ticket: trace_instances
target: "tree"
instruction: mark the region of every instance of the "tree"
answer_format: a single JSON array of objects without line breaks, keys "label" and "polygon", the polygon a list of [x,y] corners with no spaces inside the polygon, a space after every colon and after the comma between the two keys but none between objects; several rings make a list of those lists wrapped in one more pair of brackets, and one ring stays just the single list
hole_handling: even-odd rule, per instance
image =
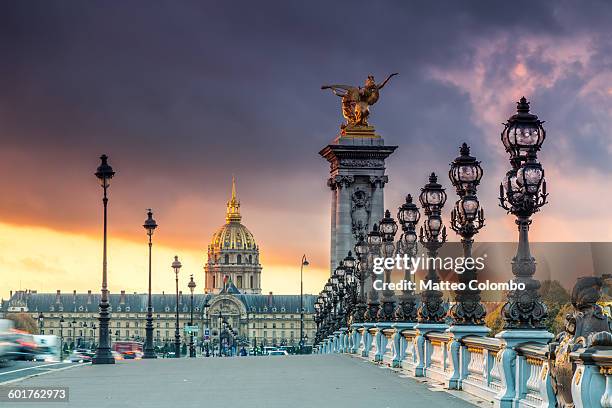
[{"label": "tree", "polygon": [[556,334],[563,330],[565,314],[568,313],[567,307],[570,303],[570,295],[566,289],[556,280],[545,280],[541,282],[540,293],[543,301],[547,305],[549,314],[546,324],[547,329],[552,333]]},{"label": "tree", "polygon": [[11,320],[15,323],[15,328],[19,330],[25,331],[32,334],[38,334],[39,332],[38,326],[36,320],[27,313],[10,313],[6,315],[6,318]]},{"label": "tree", "polygon": [[502,302],[492,311],[486,315],[485,320],[486,326],[492,331],[488,334],[492,337],[498,333],[503,329],[504,323],[501,313],[504,303]]}]

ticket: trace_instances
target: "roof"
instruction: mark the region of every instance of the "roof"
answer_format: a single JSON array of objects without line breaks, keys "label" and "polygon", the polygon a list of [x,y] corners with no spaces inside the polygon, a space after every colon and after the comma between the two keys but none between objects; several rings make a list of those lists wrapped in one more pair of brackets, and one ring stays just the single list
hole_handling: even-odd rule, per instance
[{"label": "roof", "polygon": [[[3,311],[7,311],[9,306],[21,304],[27,306],[29,312],[97,312],[101,294],[74,293],[37,293],[18,291],[8,300],[3,303]],[[248,312],[265,313],[299,313],[300,295],[273,295],[251,294],[236,294],[228,292],[244,304]],[[122,312],[142,313],[146,312],[147,300],[147,294],[143,293],[109,294],[109,302],[111,306],[111,311]],[[152,302],[154,313],[176,311],[176,294],[152,294]],[[202,310],[205,302],[209,303],[217,295],[203,294],[194,294],[194,309],[197,313]],[[304,313],[314,313],[315,295],[305,294],[303,298]],[[189,312],[190,295],[184,293],[179,296],[179,311]]]}]

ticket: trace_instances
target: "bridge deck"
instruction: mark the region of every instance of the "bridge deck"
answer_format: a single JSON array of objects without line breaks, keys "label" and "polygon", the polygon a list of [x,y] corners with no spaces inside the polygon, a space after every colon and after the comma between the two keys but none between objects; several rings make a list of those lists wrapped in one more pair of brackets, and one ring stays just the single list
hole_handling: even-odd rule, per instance
[{"label": "bridge deck", "polygon": [[[389,407],[460,408],[474,406],[448,393],[431,391],[427,385],[408,378],[402,378],[396,373],[356,358],[339,355],[313,355],[307,356],[184,359],[174,360],[168,359],[133,361],[122,361],[113,366],[96,366],[86,365],[47,375],[27,379],[14,384],[21,386],[70,386],[70,404],[53,403],[53,406],[98,407],[243,407],[282,408],[347,407]],[[15,404],[21,407],[29,404]]]}]

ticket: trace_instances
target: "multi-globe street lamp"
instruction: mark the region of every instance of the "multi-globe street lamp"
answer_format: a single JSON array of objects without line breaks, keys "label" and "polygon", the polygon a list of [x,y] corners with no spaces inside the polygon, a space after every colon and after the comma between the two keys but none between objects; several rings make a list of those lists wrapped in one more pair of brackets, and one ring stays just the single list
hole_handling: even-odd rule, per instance
[{"label": "multi-globe street lamp", "polygon": [[[368,268],[370,275],[372,284],[376,278],[372,266],[374,262],[374,258],[380,257],[380,250],[383,243],[383,237],[379,230],[378,224],[375,223],[367,236],[368,252]],[[368,293],[367,309],[364,315],[364,321],[369,322],[376,322],[380,305],[378,298],[378,293],[373,284]]]},{"label": "multi-globe street lamp", "polygon": [[[437,258],[438,251],[446,241],[446,227],[442,224],[441,212],[447,197],[444,189],[437,181],[437,176],[432,172],[429,178],[429,183],[422,188],[419,198],[422,207],[426,217],[424,224],[420,230],[420,242],[427,250],[427,255],[430,260]],[[421,303],[418,309],[418,322],[423,323],[434,324],[443,323],[446,315],[446,310],[443,299],[443,295],[441,291],[432,288],[421,291]],[[441,282],[435,267],[435,262],[430,261],[425,279],[428,284],[435,284]]]},{"label": "multi-globe street lamp", "polygon": [[353,311],[351,321],[353,323],[359,323],[363,322],[365,313],[367,309],[365,289],[365,282],[367,278],[368,268],[367,261],[369,249],[362,232],[357,238],[354,248],[357,260],[354,266],[357,278],[359,282],[359,288],[357,304]]},{"label": "multi-globe street lamp", "polygon": [[[479,161],[474,157],[470,155],[470,147],[464,142],[460,149],[460,155],[452,162],[449,172],[449,177],[459,197],[451,213],[451,227],[461,238],[464,259],[472,259],[473,238],[484,225],[485,220],[483,211],[476,195],[477,189],[483,174],[482,168]],[[459,281],[464,284],[465,289],[459,289],[455,291],[455,302],[450,309],[449,313],[454,325],[483,325],[486,311],[480,300],[480,290],[471,288],[470,281],[476,280],[477,274],[474,264],[471,262],[465,266],[465,271],[459,275]]]},{"label": "multi-globe street lamp", "polygon": [[145,333],[145,344],[143,358],[148,359],[153,359],[157,357],[153,345],[153,319],[152,296],[152,238],[154,231],[158,225],[153,218],[153,214],[151,209],[147,209],[147,218],[144,223],[143,226],[146,231],[148,238],[148,287],[147,310]]},{"label": "multi-globe street lamp", "polygon": [[530,252],[528,234],[532,215],[547,203],[546,182],[544,178],[544,171],[537,159],[537,152],[541,149],[546,133],[539,118],[530,112],[529,102],[523,96],[517,104],[517,113],[510,117],[506,123],[501,135],[501,140],[510,156],[509,160],[512,168],[508,171],[500,187],[500,206],[515,217],[519,232],[519,239],[517,252],[512,261],[513,280],[518,284],[524,284],[525,289],[511,291],[508,295],[508,299],[502,310],[502,315],[505,321],[504,329],[545,329],[544,322],[548,315],[548,311],[539,294],[540,282],[533,278],[536,268],[536,263]]},{"label": "multi-globe street lamp", "polygon": [[[382,253],[385,258],[392,258],[395,254],[395,234],[397,233],[398,227],[397,222],[392,218],[389,210],[386,210],[384,216],[379,225],[380,234],[382,235]],[[378,312],[377,319],[379,321],[389,321],[393,320],[395,307],[394,291],[388,289],[387,285],[383,290],[382,306]],[[387,284],[391,283],[391,278],[392,268],[384,268],[383,282]]]},{"label": "multi-globe street lamp", "polygon": [[92,364],[114,364],[115,362],[111,352],[109,341],[109,323],[110,319],[107,282],[107,210],[108,202],[107,191],[110,185],[110,181],[115,173],[112,168],[108,163],[108,157],[102,154],[100,165],[94,175],[98,178],[103,189],[103,257],[102,280],[101,297],[99,305],[99,335],[98,346],[95,354],[92,360]]},{"label": "multi-globe street lamp", "polygon": [[304,339],[304,318],[303,295],[303,268],[309,265],[305,253],[301,259],[300,274],[300,336],[299,353],[303,355]]},{"label": "multi-globe street lamp", "polygon": [[175,274],[176,290],[176,310],[175,333],[175,358],[180,358],[180,351],[181,346],[180,341],[181,341],[180,337],[179,324],[179,301],[178,278],[179,272],[182,265],[177,256],[175,256],[171,266],[173,269]]},{"label": "multi-globe street lamp", "polygon": [[192,329],[194,323],[193,321],[194,291],[196,284],[193,279],[193,275],[190,275],[190,280],[188,284],[188,287],[190,291],[190,337],[189,352],[190,358],[196,357],[194,342],[194,337]]},{"label": "multi-globe street lamp", "polygon": [[[408,194],[405,199],[405,203],[399,207],[397,217],[402,227],[402,233],[397,243],[397,252],[401,255],[406,255],[408,260],[408,265],[406,265],[404,277],[405,283],[409,282],[412,278],[411,269],[411,259],[417,254],[417,239],[416,226],[420,218],[420,213],[417,205],[413,203],[412,195]],[[395,320],[402,322],[414,322],[417,318],[417,299],[413,289],[406,284],[399,299],[400,300],[395,312]]]}]

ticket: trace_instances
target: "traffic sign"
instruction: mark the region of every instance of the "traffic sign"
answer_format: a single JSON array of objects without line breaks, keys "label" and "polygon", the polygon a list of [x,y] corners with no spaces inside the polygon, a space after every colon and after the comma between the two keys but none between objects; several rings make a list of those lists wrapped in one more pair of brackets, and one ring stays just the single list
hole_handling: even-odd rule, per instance
[{"label": "traffic sign", "polygon": [[184,331],[187,333],[198,333],[199,331],[199,326],[197,325],[193,325],[195,326],[184,326]]}]

